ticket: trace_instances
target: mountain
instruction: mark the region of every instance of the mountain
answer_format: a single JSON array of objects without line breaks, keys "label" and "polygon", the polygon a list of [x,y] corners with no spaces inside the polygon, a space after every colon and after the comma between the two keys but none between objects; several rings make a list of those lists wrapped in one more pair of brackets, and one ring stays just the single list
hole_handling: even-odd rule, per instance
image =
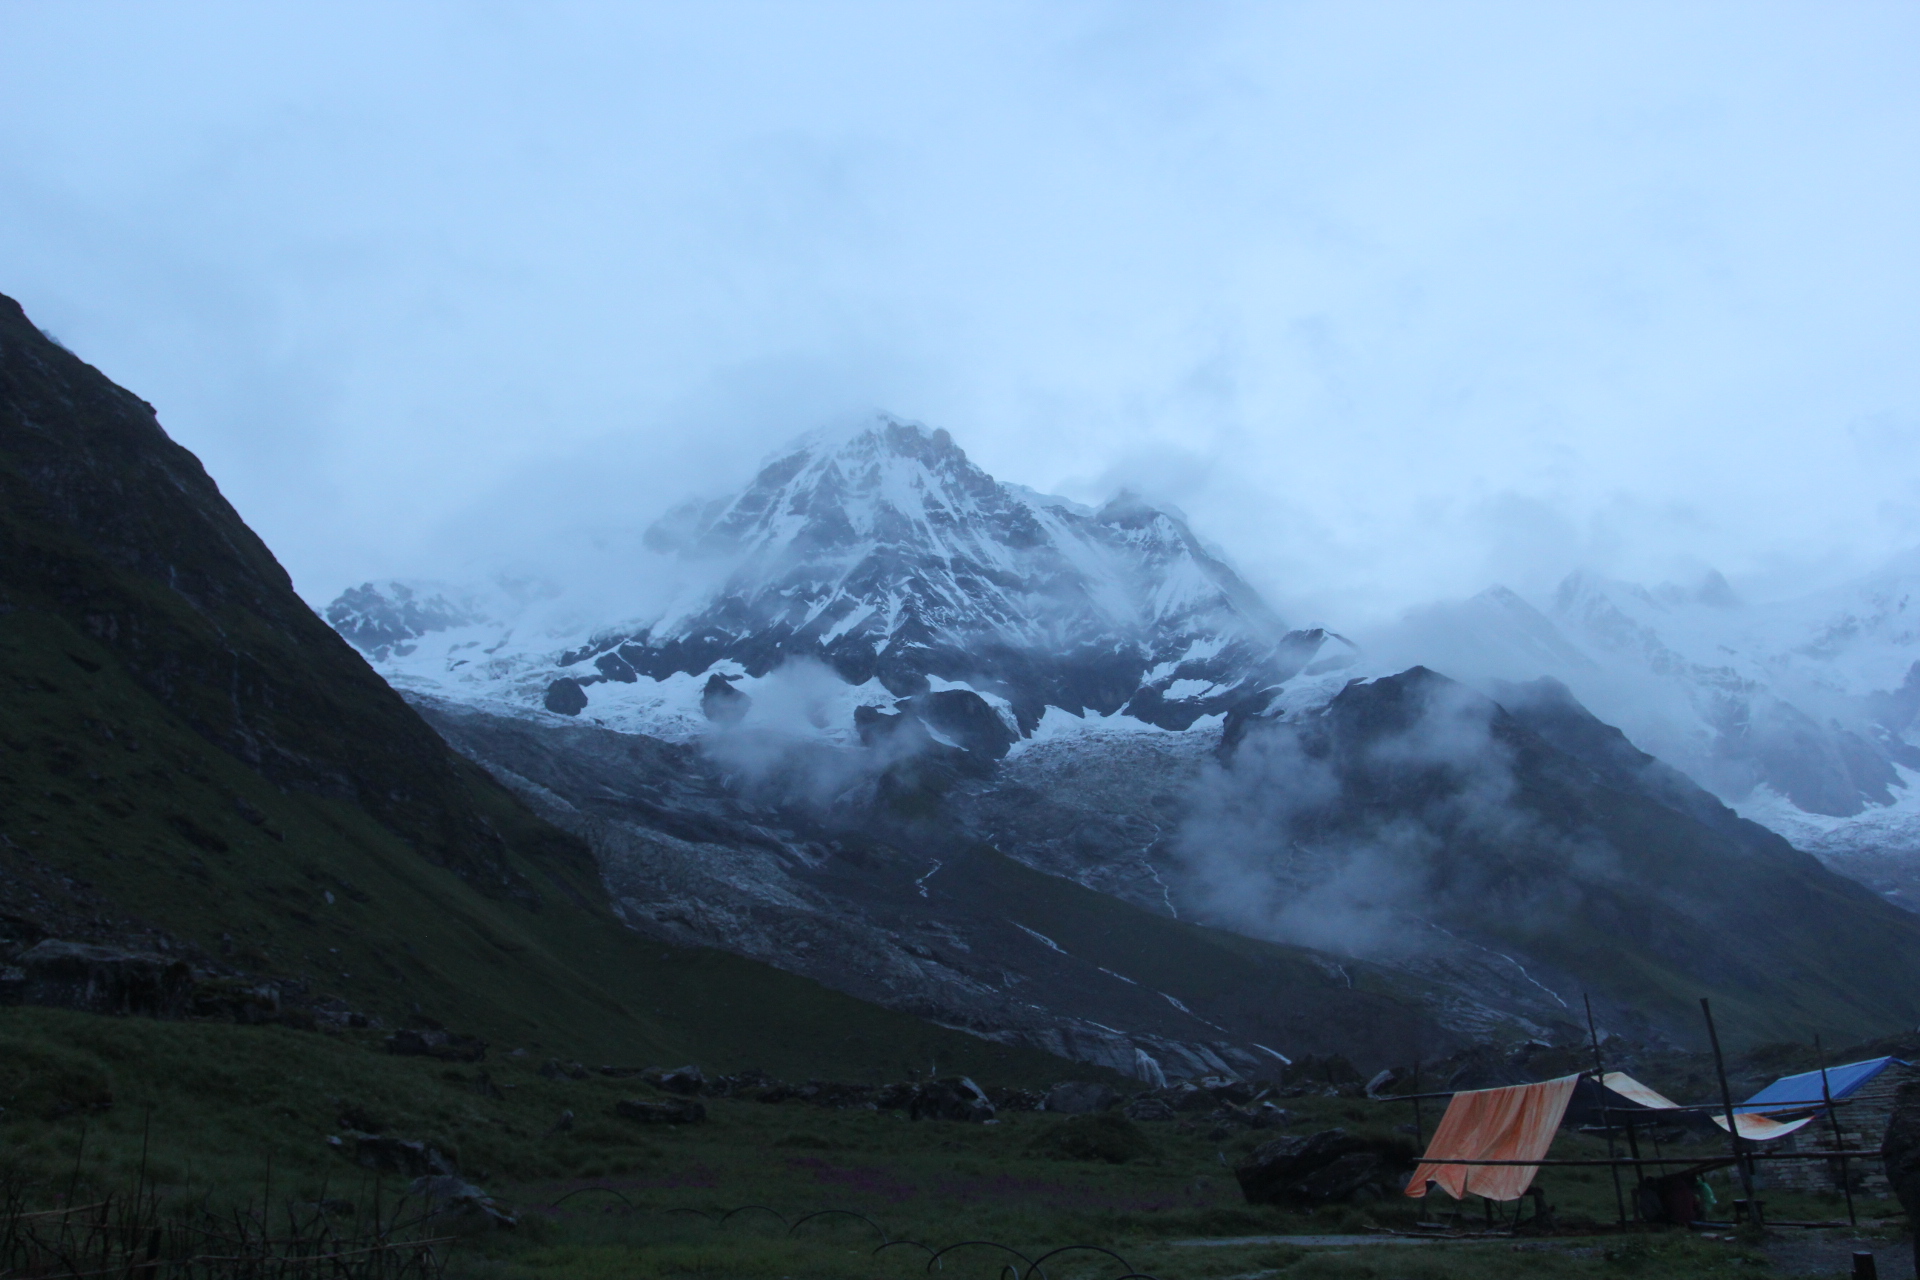
[{"label": "mountain", "polygon": [[816,434],[773,457],[739,494],[675,510],[647,532],[648,547],[691,568],[697,583],[647,619],[626,624],[547,613],[529,627],[530,607],[484,587],[455,589],[410,583],[364,584],[331,602],[325,616],[399,686],[466,700],[534,707],[670,737],[693,737],[707,720],[703,705],[731,685],[746,715],[760,681],[801,658],[819,663],[842,685],[830,727],[852,733],[852,708],[926,699],[915,711],[943,735],[938,695],[950,693],[945,720],[1005,723],[1005,745],[1035,732],[1051,707],[1071,717],[1121,715],[1167,729],[1185,729],[1295,675],[1325,646],[1347,647],[1319,630],[1288,631],[1230,566],[1200,542],[1179,515],[1124,494],[1096,510],[995,480],[971,462],[945,432],[882,417],[845,431]]},{"label": "mountain", "polygon": [[0,297],[0,914],[0,1002],[32,997],[38,956],[63,955],[102,967],[59,999],[104,1000],[116,987],[99,974],[165,972],[171,1000],[187,988],[208,1016],[262,1012],[302,1026],[427,1018],[500,1042],[613,1062],[687,1061],[806,1074],[900,1071],[903,1054],[1041,1082],[1075,1070],[1063,1060],[934,1027],[733,955],[641,938],[616,917],[587,844],[545,821],[450,746],[295,594],[283,569],[227,502],[196,459],[163,432],[151,407],[42,335],[13,300]]},{"label": "mountain", "polygon": [[[1893,803],[1893,789],[1903,788],[1894,763],[1920,764],[1920,751],[1897,738],[1913,714],[1890,728],[1869,702],[1880,680],[1897,687],[1909,674],[1916,645],[1910,632],[1867,645],[1860,613],[1804,601],[1773,609],[1743,608],[1716,574],[1694,591],[1653,591],[1577,573],[1562,584],[1553,605],[1559,623],[1604,660],[1635,666],[1678,686],[1698,723],[1713,735],[1712,757],[1699,768],[1713,786],[1739,798],[1762,786],[1803,812],[1843,818]],[[1876,671],[1876,660],[1905,649],[1898,670]]]},{"label": "mountain", "polygon": [[[1229,726],[1230,763],[1181,849],[1193,873],[1189,892],[1221,914],[1271,893],[1289,912],[1361,940],[1378,957],[1432,930],[1514,957],[1571,1012],[1580,993],[1592,993],[1615,1027],[1637,1017],[1673,1036],[1697,1019],[1697,996],[1711,995],[1723,1018],[1776,1039],[1799,1039],[1807,1028],[1898,1026],[1920,1014],[1920,980],[1908,962],[1920,940],[1920,922],[1756,823],[1745,820],[1679,772],[1641,751],[1552,681],[1494,685],[1491,698],[1418,666],[1394,676],[1352,682],[1324,706],[1302,715],[1241,717]],[[1408,966],[1418,972],[1428,947],[1413,943]]]},{"label": "mountain", "polygon": [[1920,558],[1908,554],[1854,583],[1765,605],[1741,601],[1717,574],[1689,586],[1644,587],[1587,573],[1571,574],[1541,608],[1500,587],[1458,604],[1427,607],[1370,645],[1368,670],[1382,672],[1419,659],[1469,679],[1558,679],[1595,711],[1733,806],[1898,902],[1920,907],[1920,793],[1911,785],[1920,750],[1909,738],[1920,705]]},{"label": "mountain", "polygon": [[[1319,631],[1289,631],[1178,515],[1123,497],[1095,510],[987,477],[943,433],[882,418],[783,450],[736,495],[683,508],[652,527],[635,578],[672,564],[688,587],[636,620],[614,621],[568,593],[515,584],[368,583],[340,596],[326,613],[454,745],[552,822],[588,840],[622,918],[645,935],[726,948],[999,1042],[1046,1048],[1141,1076],[1258,1070],[1277,1057],[1341,1051],[1378,1063],[1477,1039],[1577,1041],[1588,994],[1607,1027],[1660,1043],[1696,1041],[1697,995],[1713,995],[1731,1035],[1871,1034],[1920,1016],[1920,993],[1904,967],[1917,923],[1738,814],[1586,709],[1567,686],[1607,693],[1623,662],[1588,634],[1612,626],[1575,591],[1553,617],[1506,591],[1434,613],[1419,642],[1445,641],[1478,690]],[[1681,669],[1643,644],[1643,665]],[[1530,683],[1491,683],[1521,668]]]}]

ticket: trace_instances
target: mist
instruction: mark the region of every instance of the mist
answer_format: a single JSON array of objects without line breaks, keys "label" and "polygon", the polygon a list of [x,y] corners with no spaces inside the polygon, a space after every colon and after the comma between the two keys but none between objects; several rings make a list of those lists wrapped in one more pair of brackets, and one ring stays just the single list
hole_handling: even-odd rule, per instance
[{"label": "mist", "polygon": [[[1447,886],[1440,863],[1462,828],[1493,840],[1511,839],[1527,820],[1513,805],[1510,755],[1488,730],[1497,706],[1463,685],[1445,682],[1418,695],[1421,704],[1408,722],[1359,745],[1360,760],[1343,760],[1341,745],[1329,742],[1316,717],[1255,724],[1227,757],[1208,766],[1197,781],[1175,841],[1184,892],[1201,918],[1251,935],[1364,958],[1404,960],[1433,948],[1426,917],[1448,914],[1448,898],[1461,898],[1461,886]],[[1391,778],[1379,818],[1350,814],[1359,774]]]},{"label": "mist", "polygon": [[[1554,799],[1560,763],[1542,764],[1541,743],[1512,716],[1536,704],[1551,717],[1565,690],[1549,684],[1503,687],[1501,703],[1457,681],[1417,668],[1384,681],[1357,681],[1326,707],[1253,718],[1194,782],[1170,850],[1176,896],[1195,919],[1250,935],[1462,982],[1493,1004],[1515,1001],[1554,1021],[1593,974],[1591,958],[1559,944],[1619,910],[1612,899],[1635,882],[1594,809]],[[1668,906],[1688,902],[1687,892],[1671,892]],[[1488,1012],[1455,1009],[1452,1016],[1478,1018]]]},{"label": "mist", "polygon": [[1839,581],[1920,540],[1920,367],[1910,358],[1920,314],[1920,177],[1903,161],[1920,144],[1920,12],[1909,5],[1144,4],[166,6],[10,5],[0,41],[0,287],[79,354],[154,403],[317,604],[364,579],[560,575],[595,548],[622,548],[670,505],[737,486],[769,450],[822,422],[879,408],[945,428],[995,476],[1094,502],[1125,486],[1182,507],[1293,623],[1356,627],[1499,581],[1538,597],[1576,566],[1650,582],[1714,568],[1756,600]]}]

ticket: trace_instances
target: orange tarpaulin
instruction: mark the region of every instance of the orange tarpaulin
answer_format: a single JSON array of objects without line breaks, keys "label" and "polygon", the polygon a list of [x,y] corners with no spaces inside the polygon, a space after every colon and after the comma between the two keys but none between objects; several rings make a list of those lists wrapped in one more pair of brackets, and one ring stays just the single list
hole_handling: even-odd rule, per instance
[{"label": "orange tarpaulin", "polygon": [[1452,1159],[1533,1161],[1544,1157],[1560,1125],[1580,1076],[1572,1075],[1536,1084],[1455,1093],[1419,1166],[1407,1185],[1406,1196],[1423,1197],[1430,1181],[1458,1200],[1470,1193],[1494,1200],[1511,1201],[1523,1196],[1539,1170],[1529,1165],[1470,1165],[1433,1163]]}]

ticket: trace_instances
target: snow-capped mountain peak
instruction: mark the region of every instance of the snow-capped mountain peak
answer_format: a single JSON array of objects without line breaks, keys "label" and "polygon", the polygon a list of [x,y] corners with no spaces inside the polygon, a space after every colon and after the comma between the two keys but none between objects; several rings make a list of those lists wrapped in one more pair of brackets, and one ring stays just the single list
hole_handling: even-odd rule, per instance
[{"label": "snow-capped mountain peak", "polygon": [[446,694],[479,680],[493,700],[533,702],[570,715],[656,687],[719,673],[745,692],[795,659],[816,660],[871,704],[964,686],[999,706],[1016,731],[1030,734],[1051,705],[1074,715],[1120,713],[1166,728],[1184,728],[1287,680],[1324,639],[1320,632],[1288,633],[1252,589],[1173,512],[1124,493],[1096,510],[997,480],[972,462],[946,432],[882,416],[853,427],[807,436],[769,459],[746,487],[729,497],[679,507],[648,530],[646,547],[708,571],[705,583],[638,624],[606,619],[557,651],[521,654],[506,679],[495,646],[489,662],[432,669],[440,659],[366,644],[403,631],[411,644],[425,625],[417,594],[382,615],[370,584],[335,601],[343,632],[402,679],[430,683]]}]

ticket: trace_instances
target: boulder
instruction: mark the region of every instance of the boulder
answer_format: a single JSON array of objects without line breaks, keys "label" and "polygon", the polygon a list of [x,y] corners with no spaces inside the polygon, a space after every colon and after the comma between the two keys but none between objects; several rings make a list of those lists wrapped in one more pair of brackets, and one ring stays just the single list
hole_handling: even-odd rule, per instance
[{"label": "boulder", "polygon": [[405,1028],[386,1038],[385,1045],[390,1054],[405,1056],[428,1056],[442,1061],[463,1062],[476,1062],[484,1059],[488,1042],[478,1037],[459,1035],[436,1029]]},{"label": "boulder", "polygon": [[553,1080],[564,1078],[579,1080],[587,1079],[589,1074],[586,1068],[579,1062],[563,1062],[556,1058],[549,1058],[538,1069],[538,1074],[546,1079]]},{"label": "boulder", "polygon": [[185,1015],[196,983],[187,963],[165,955],[48,938],[37,943],[18,956],[17,1002],[97,1013],[174,1018]]},{"label": "boulder", "polygon": [[1136,1121],[1167,1121],[1175,1119],[1178,1113],[1172,1105],[1164,1098],[1155,1094],[1144,1094],[1128,1101],[1122,1109],[1127,1118]]},{"label": "boulder", "polygon": [[409,1188],[409,1194],[423,1199],[428,1207],[427,1220],[457,1220],[446,1225],[455,1226],[460,1218],[470,1218],[474,1225],[511,1229],[517,1225],[517,1219],[480,1188],[457,1177],[448,1175],[433,1175],[416,1178]]},{"label": "boulder", "polygon": [[1384,1069],[1371,1078],[1365,1085],[1365,1092],[1368,1097],[1378,1097],[1387,1093],[1402,1082],[1406,1075],[1399,1067]]},{"label": "boulder", "polygon": [[[1882,1150],[1886,1173],[1892,1189],[1910,1223],[1920,1224],[1920,1079],[1909,1079],[1899,1086],[1882,1142]],[[1920,1225],[1913,1228],[1916,1272],[1920,1272]]]},{"label": "boulder", "polygon": [[687,1124],[704,1122],[708,1117],[704,1104],[690,1099],[676,1098],[667,1100],[622,1099],[614,1106],[615,1114],[626,1119],[645,1124]]},{"label": "boulder", "polygon": [[702,691],[701,703],[702,711],[707,719],[718,724],[735,724],[743,720],[753,704],[751,696],[734,687],[725,676],[716,673],[710,676]]},{"label": "boulder", "polygon": [[1117,1091],[1105,1083],[1082,1081],[1058,1083],[1047,1092],[1044,1110],[1065,1114],[1083,1114],[1107,1110],[1119,1104],[1121,1097]]},{"label": "boulder", "polygon": [[883,1086],[874,1094],[873,1101],[878,1110],[904,1110],[910,1107],[918,1092],[919,1085],[912,1083],[896,1083]]},{"label": "boulder", "polygon": [[247,1025],[257,1025],[276,1021],[282,1012],[281,991],[277,984],[230,977],[206,979],[196,984],[186,1011],[193,1018],[228,1020]]},{"label": "boulder", "polygon": [[300,1007],[289,1007],[284,1009],[271,1020],[274,1024],[302,1031],[319,1031],[320,1023],[311,1009]]},{"label": "boulder", "polygon": [[983,1090],[968,1077],[955,1077],[942,1080],[925,1082],[917,1086],[914,1096],[907,1106],[910,1120],[939,1119],[977,1123],[995,1119],[995,1109]]},{"label": "boulder", "polygon": [[[1251,1204],[1311,1204],[1346,1198],[1361,1186],[1380,1179],[1389,1174],[1389,1164],[1382,1153],[1338,1128],[1307,1135],[1293,1135],[1274,1139],[1255,1149],[1234,1171],[1246,1201]],[[1365,1160],[1347,1160],[1352,1156],[1364,1156]]]},{"label": "boulder", "polygon": [[576,716],[588,705],[588,698],[581,680],[569,677],[562,677],[551,682],[544,697],[544,705],[548,711],[563,715]]},{"label": "boulder", "polygon": [[1374,1151],[1354,1151],[1343,1155],[1309,1174],[1289,1190],[1297,1201],[1312,1204],[1327,1203],[1347,1200],[1363,1189],[1379,1181],[1385,1169],[1382,1157]]},{"label": "boulder", "polygon": [[879,1091],[873,1086],[831,1081],[810,1081],[797,1086],[790,1086],[786,1095],[789,1100],[806,1102],[818,1106],[839,1109],[869,1106]]},{"label": "boulder", "polygon": [[708,1096],[723,1097],[755,1097],[760,1091],[779,1083],[762,1071],[750,1069],[735,1075],[725,1075],[714,1077],[708,1080],[705,1091]]},{"label": "boulder", "polygon": [[1195,1087],[1216,1103],[1238,1106],[1247,1105],[1263,1094],[1264,1088],[1259,1084],[1224,1076],[1206,1076],[1195,1082]]},{"label": "boulder", "polygon": [[1210,1110],[1217,1105],[1212,1095],[1193,1082],[1183,1081],[1172,1086],[1160,1095],[1178,1112],[1197,1112]]},{"label": "boulder", "polygon": [[973,690],[948,690],[918,695],[902,700],[897,707],[918,716],[921,721],[967,752],[997,760],[1005,756],[1019,736],[987,701]]},{"label": "boulder", "polygon": [[1044,1095],[1034,1090],[1002,1086],[988,1087],[987,1094],[997,1111],[1008,1112],[1041,1110],[1044,1104]]},{"label": "boulder", "polygon": [[1287,1072],[1287,1086],[1283,1091],[1286,1096],[1360,1096],[1364,1091],[1365,1079],[1344,1055],[1333,1054],[1324,1056],[1308,1055],[1296,1060]]},{"label": "boulder", "polygon": [[455,1174],[456,1166],[453,1158],[428,1143],[348,1130],[345,1134],[328,1137],[328,1145],[348,1156],[361,1167],[378,1172],[393,1173],[413,1178]]},{"label": "boulder", "polygon": [[674,1068],[648,1068],[640,1074],[647,1082],[662,1091],[687,1096],[696,1096],[705,1091],[707,1082],[699,1067],[693,1064]]}]

